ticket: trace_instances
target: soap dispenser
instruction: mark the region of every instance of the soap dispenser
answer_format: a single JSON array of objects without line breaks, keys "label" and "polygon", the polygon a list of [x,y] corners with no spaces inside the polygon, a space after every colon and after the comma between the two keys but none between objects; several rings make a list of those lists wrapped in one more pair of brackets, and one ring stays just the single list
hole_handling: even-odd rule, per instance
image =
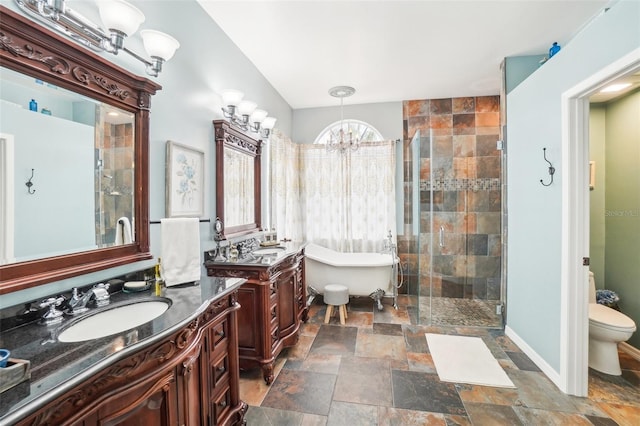
[{"label": "soap dispenser", "polygon": [[158,258],[158,262],[155,266],[155,295],[158,296],[162,296],[164,290],[165,284],[161,271],[161,258]]}]

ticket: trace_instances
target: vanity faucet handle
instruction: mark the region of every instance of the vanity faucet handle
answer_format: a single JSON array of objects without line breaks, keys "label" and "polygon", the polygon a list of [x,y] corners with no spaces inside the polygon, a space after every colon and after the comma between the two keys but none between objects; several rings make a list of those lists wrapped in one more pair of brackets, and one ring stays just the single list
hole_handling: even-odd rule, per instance
[{"label": "vanity faucet handle", "polygon": [[65,299],[62,295],[57,298],[51,297],[44,300],[40,303],[39,307],[42,308],[54,308],[59,305],[63,303]]},{"label": "vanity faucet handle", "polygon": [[94,288],[102,288],[106,290],[108,290],[110,286],[110,284],[108,283],[99,283],[94,286]]},{"label": "vanity faucet handle", "polygon": [[56,309],[56,307],[62,304],[66,300],[62,295],[57,298],[51,297],[41,302],[39,306],[42,308],[48,308],[47,312],[42,316],[41,324],[48,325],[55,324],[62,321],[63,312]]}]

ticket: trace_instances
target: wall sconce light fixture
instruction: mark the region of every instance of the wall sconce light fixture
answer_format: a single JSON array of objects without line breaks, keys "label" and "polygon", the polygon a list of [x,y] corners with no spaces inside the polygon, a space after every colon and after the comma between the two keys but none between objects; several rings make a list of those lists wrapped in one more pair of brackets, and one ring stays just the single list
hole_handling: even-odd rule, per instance
[{"label": "wall sconce light fixture", "polygon": [[255,133],[259,133],[261,137],[268,138],[276,122],[276,118],[268,116],[267,111],[257,108],[257,103],[247,100],[243,100],[244,94],[237,90],[229,90],[222,91],[223,106],[222,110],[225,118],[229,119],[231,123],[245,131],[250,130]]},{"label": "wall sconce light fixture", "polygon": [[144,14],[137,8],[123,0],[97,0],[98,9],[105,31],[83,16],[66,6],[65,0],[15,0],[17,5],[25,12],[84,46],[98,52],[105,51],[116,54],[120,51],[124,51],[146,65],[146,73],[152,76],[157,77],[161,71],[163,63],[170,60],[179,46],[179,42],[167,34],[153,30],[141,30],[140,34],[146,51],[151,60],[147,60],[124,46],[124,39],[134,34],[145,19]]}]

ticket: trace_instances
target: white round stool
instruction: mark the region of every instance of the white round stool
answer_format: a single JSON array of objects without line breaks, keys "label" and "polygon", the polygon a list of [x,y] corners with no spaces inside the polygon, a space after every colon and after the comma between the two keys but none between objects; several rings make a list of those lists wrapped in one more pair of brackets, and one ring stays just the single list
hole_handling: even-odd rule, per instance
[{"label": "white round stool", "polygon": [[325,304],[327,305],[327,309],[324,322],[328,324],[334,307],[334,306],[338,308],[340,319],[340,324],[345,325],[345,318],[347,318],[346,305],[349,301],[349,294],[348,289],[346,286],[338,284],[329,284],[324,287],[323,299]]}]

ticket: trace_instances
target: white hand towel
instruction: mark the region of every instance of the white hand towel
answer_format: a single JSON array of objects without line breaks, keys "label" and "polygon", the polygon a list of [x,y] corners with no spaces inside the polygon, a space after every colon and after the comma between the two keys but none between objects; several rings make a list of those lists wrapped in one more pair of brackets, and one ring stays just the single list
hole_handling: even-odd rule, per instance
[{"label": "white hand towel", "polygon": [[176,285],[200,280],[201,275],[200,252],[199,218],[165,218],[161,220],[161,237],[162,241],[161,248],[161,256],[162,274],[167,286]]},{"label": "white hand towel", "polygon": [[132,229],[130,221],[128,217],[122,217],[117,220],[116,227],[115,245],[131,244],[133,242],[132,235]]}]

